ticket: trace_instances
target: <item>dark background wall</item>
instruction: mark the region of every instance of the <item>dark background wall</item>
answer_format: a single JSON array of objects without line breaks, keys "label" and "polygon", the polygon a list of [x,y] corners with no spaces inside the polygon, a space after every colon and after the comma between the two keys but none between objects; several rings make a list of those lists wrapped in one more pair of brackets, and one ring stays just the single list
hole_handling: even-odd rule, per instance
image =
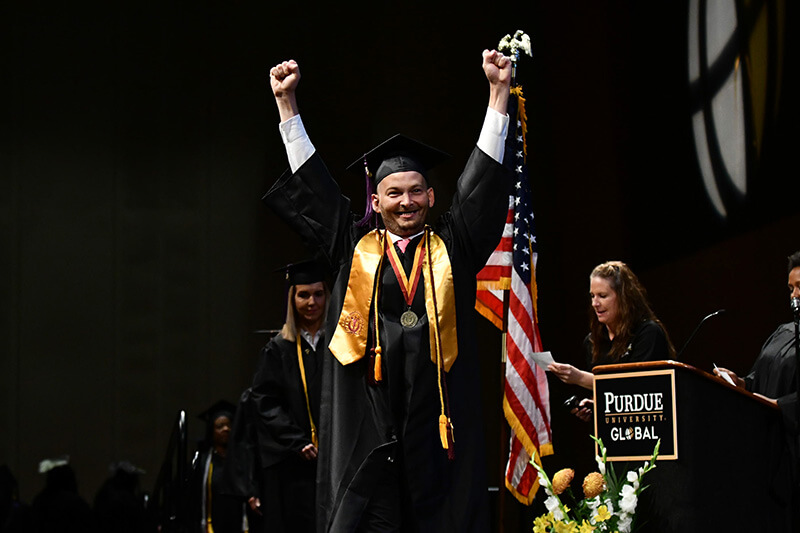
[{"label": "dark background wall", "polygon": [[[187,409],[192,439],[202,432],[196,414],[221,397],[233,401],[248,386],[265,336],[253,331],[281,326],[284,284],[274,268],[305,257],[301,246],[259,200],[286,165],[266,73],[270,65],[291,57],[301,64],[300,106],[307,129],[358,212],[364,203],[361,177],[342,172],[362,151],[398,131],[431,143],[454,155],[434,183],[440,208],[452,192],[452,181],[477,137],[488,96],[479,53],[520,28],[533,39],[534,59],[523,58],[518,72],[527,98],[531,174],[539,236],[539,309],[544,345],[560,360],[582,365],[581,341],[587,329],[587,275],[595,264],[610,259],[627,260],[645,283],[654,307],[679,348],[703,316],[722,307],[729,311],[701,329],[682,360],[709,371],[712,361],[745,373],[767,335],[788,318],[785,289],[785,256],[800,248],[797,176],[788,132],[797,119],[796,56],[791,38],[797,15],[785,5],[780,78],[773,77],[762,146],[749,178],[751,195],[735,203],[727,220],[714,214],[700,184],[690,118],[698,102],[687,80],[687,2],[530,2],[520,6],[379,2],[364,6],[202,0],[197,2],[126,2],[94,7],[8,3],[2,8],[4,108],[0,144],[0,457],[20,479],[22,499],[30,500],[44,482],[35,470],[40,459],[69,453],[83,495],[91,500],[111,461],[127,459],[146,469],[145,487],[152,486],[178,409]],[[485,415],[492,452],[488,466],[494,485],[501,485],[505,440],[501,410],[500,333],[481,321],[479,335],[486,357]],[[558,403],[577,391],[551,380],[555,456],[546,460],[554,467],[592,463],[589,428],[563,413]],[[508,528],[523,511],[507,502]]]}]

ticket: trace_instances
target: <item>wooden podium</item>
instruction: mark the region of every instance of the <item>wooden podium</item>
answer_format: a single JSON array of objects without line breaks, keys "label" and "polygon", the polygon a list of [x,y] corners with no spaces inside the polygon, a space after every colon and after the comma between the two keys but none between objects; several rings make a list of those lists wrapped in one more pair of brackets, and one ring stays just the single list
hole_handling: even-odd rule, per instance
[{"label": "wooden podium", "polygon": [[649,518],[641,531],[654,533],[789,531],[787,522],[790,487],[790,464],[780,409],[746,391],[733,387],[722,379],[686,364],[673,361],[651,362],[595,366],[595,434],[602,439],[618,476],[624,476],[628,469],[638,469],[651,454],[658,437],[662,442],[657,467],[644,477],[644,484],[650,486],[641,496],[637,513]]}]

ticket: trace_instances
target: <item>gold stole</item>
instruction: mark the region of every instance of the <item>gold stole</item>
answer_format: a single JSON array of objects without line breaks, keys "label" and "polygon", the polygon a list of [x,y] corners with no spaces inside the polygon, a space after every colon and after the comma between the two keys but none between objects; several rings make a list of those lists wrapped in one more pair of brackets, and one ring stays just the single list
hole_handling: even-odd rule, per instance
[{"label": "gold stole", "polygon": [[206,524],[205,533],[215,533],[212,524],[212,486],[213,464],[213,448],[210,452],[207,472],[207,484],[206,491],[207,489],[206,506]]},{"label": "gold stole", "polygon": [[[373,230],[361,238],[355,248],[345,297],[337,327],[329,344],[330,351],[342,365],[347,365],[363,358],[367,350],[368,322],[373,299],[378,272],[384,253],[384,230]],[[441,363],[447,373],[458,356],[454,286],[450,261],[444,242],[426,226],[426,238],[428,242],[427,256],[423,260],[423,273],[426,309],[429,325],[430,351],[432,363],[437,364],[437,355],[441,353]]]}]

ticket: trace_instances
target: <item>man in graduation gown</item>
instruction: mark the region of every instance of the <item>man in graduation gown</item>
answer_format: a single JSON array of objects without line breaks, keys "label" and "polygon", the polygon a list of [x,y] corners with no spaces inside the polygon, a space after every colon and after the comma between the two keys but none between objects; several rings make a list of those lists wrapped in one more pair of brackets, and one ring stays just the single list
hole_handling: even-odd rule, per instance
[{"label": "man in graduation gown", "polygon": [[269,72],[291,170],[277,181],[263,200],[301,236],[318,260],[329,266],[335,277],[326,326],[329,353],[324,354],[318,482],[318,531],[485,531],[489,530],[485,454],[482,432],[479,371],[474,330],[476,276],[499,241],[508,208],[511,177],[502,165],[511,69],[510,60],[495,51],[483,51],[483,68],[490,86],[489,106],[481,134],[460,179],[449,210],[430,228],[425,219],[435,197],[424,176],[445,154],[404,136],[395,136],[353,164],[373,174],[376,190],[370,199],[386,230],[361,226],[308,138],[298,113],[295,92],[301,74],[295,61],[284,61]]},{"label": "man in graduation gown", "polygon": [[252,510],[262,515],[257,531],[304,533],[313,533],[315,529],[315,505],[317,453],[317,436],[316,423],[318,419],[321,378],[321,352],[324,346],[323,324],[328,292],[324,282],[324,270],[312,260],[285,266],[288,288],[286,320],[280,332],[263,348],[252,386],[242,394],[232,436],[233,457],[227,480],[232,492],[248,500]]}]

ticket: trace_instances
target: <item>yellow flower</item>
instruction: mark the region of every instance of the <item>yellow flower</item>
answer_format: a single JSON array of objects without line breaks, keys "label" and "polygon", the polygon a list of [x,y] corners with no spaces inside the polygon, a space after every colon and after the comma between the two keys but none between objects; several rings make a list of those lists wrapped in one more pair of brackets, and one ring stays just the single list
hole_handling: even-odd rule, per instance
[{"label": "yellow flower", "polygon": [[550,518],[551,516],[549,513],[548,515],[538,516],[534,521],[533,533],[547,533],[547,529],[551,524]]},{"label": "yellow flower", "polygon": [[602,475],[598,472],[592,472],[585,477],[582,487],[586,498],[590,499],[595,497],[602,493],[605,488],[605,481]]},{"label": "yellow flower", "polygon": [[577,526],[574,522],[564,522],[560,521],[555,523],[554,528],[554,533],[578,533]]},{"label": "yellow flower", "polygon": [[566,490],[574,477],[574,470],[567,468],[557,471],[552,480],[553,490],[555,494],[561,494],[565,490]]},{"label": "yellow flower", "polygon": [[601,522],[611,518],[611,514],[609,513],[606,505],[602,505],[597,509],[597,513],[594,520]]},{"label": "yellow flower", "polygon": [[584,519],[579,529],[579,533],[590,533],[594,531],[595,527],[585,520]]}]

